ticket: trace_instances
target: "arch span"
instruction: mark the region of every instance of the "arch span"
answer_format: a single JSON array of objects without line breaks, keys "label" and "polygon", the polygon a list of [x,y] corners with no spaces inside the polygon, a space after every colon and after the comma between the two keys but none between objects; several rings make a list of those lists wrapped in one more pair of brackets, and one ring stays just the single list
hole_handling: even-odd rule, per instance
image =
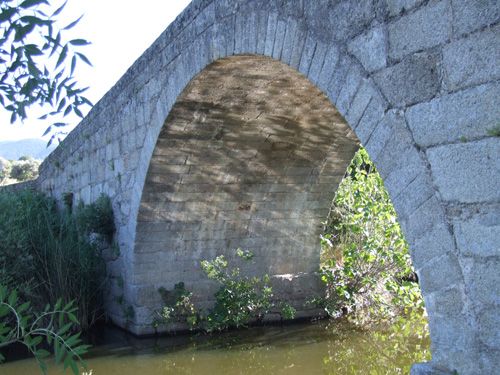
[{"label": "arch span", "polygon": [[200,261],[222,254],[234,261],[236,247],[251,250],[256,257],[244,268],[253,275],[270,274],[280,297],[294,304],[300,314],[312,314],[303,310],[305,301],[321,291],[318,278],[314,273],[318,270],[320,251],[319,235],[331,204],[332,196],[358,146],[355,136],[324,94],[305,78],[283,63],[264,57],[240,55],[219,60],[211,64],[190,82],[173,107],[159,135],[147,174],[138,215],[135,254],[141,258],[136,263],[135,274],[142,287],[138,294],[154,296],[153,300],[145,302],[146,307],[159,306],[161,302],[157,291],[160,286],[170,289],[181,280],[194,292],[194,300],[199,305],[210,303],[214,291],[200,270]]},{"label": "arch span", "polygon": [[500,365],[498,270],[500,265],[498,242],[500,227],[499,152],[498,124],[499,112],[499,8],[495,1],[461,0],[408,1],[403,8],[397,1],[340,1],[195,0],[129,70],[50,157],[42,164],[38,186],[59,198],[65,192],[72,191],[76,200],[92,201],[104,192],[113,198],[121,254],[109,255],[108,268],[111,279],[108,310],[113,320],[137,333],[144,332],[151,317],[147,301],[154,298],[145,289],[139,265],[148,261],[147,254],[135,251],[135,244],[141,244],[139,220],[143,214],[152,174],[147,174],[158,158],[156,146],[167,117],[188,83],[212,62],[235,55],[262,55],[278,60],[301,73],[321,90],[344,118],[375,161],[389,191],[410,246],[429,314],[433,357],[432,364],[413,368],[416,373],[457,370],[460,374],[493,373]]}]

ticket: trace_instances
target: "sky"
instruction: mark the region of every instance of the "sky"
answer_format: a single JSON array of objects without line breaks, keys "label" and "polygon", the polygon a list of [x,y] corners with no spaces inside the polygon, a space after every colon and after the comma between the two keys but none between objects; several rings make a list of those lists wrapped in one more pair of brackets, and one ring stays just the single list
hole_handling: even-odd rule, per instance
[{"label": "sky", "polygon": [[[84,16],[76,27],[66,33],[67,39],[82,38],[88,40],[93,44],[84,47],[81,51],[91,60],[93,67],[89,67],[84,64],[78,66],[75,76],[81,87],[90,86],[85,96],[95,104],[119,79],[133,63],[155,40],[190,2],[190,0],[69,0],[64,11],[60,15],[61,23],[63,27],[83,14]],[[36,120],[36,116],[30,116],[24,123],[18,122],[10,125],[10,114],[0,106],[0,141],[33,138],[40,138],[49,124],[48,120],[42,121]],[[64,1],[58,0],[53,0],[54,9]],[[79,118],[71,118],[72,127],[76,126]],[[89,111],[87,106],[84,114]],[[64,130],[71,130],[70,126]]]}]

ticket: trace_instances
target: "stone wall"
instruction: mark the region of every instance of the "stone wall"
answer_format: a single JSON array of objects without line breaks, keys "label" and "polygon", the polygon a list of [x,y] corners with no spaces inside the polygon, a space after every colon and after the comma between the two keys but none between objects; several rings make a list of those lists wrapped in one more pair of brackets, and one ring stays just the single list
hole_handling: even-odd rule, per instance
[{"label": "stone wall", "polygon": [[263,55],[282,62],[306,77],[321,90],[344,118],[374,160],[384,179],[409,242],[429,314],[433,359],[430,365],[414,368],[415,373],[441,369],[462,374],[492,373],[500,367],[499,280],[500,253],[498,242],[500,231],[500,141],[493,131],[500,116],[499,89],[500,67],[499,6],[496,0],[373,0],[353,1],[195,0],[143,55],[42,165],[39,187],[59,198],[65,192],[73,192],[76,200],[92,201],[102,192],[111,196],[116,215],[121,256],[108,261],[109,272],[115,281],[110,286],[109,311],[113,320],[137,333],[145,332],[150,317],[139,299],[145,280],[139,271],[146,258],[139,250],[138,214],[144,207],[143,193],[154,173],[147,175],[151,160],[159,160],[157,141],[161,144],[165,120],[187,84],[212,62],[233,55]]}]

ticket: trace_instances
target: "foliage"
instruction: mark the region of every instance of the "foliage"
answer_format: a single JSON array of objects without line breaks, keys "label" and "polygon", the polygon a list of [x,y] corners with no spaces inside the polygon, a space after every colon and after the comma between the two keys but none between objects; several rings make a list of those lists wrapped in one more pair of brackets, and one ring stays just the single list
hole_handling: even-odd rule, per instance
[{"label": "foliage", "polygon": [[[239,267],[229,267],[229,263],[225,257],[221,255],[212,260],[205,260],[201,262],[201,267],[208,279],[214,281],[219,284],[219,288],[215,294],[215,305],[206,314],[202,311],[196,311],[191,299],[192,293],[186,290],[183,283],[176,284],[174,290],[169,292],[164,289],[159,289],[166,306],[158,313],[160,319],[154,323],[168,323],[186,321],[192,329],[197,326],[208,332],[224,330],[231,327],[245,327],[252,321],[262,321],[266,314],[273,313],[279,313],[285,319],[292,319],[295,315],[295,309],[290,305],[281,301],[275,301],[269,276],[255,277],[242,276]],[[254,258],[252,252],[236,249],[236,255],[246,261],[250,261]]]},{"label": "foliage", "polygon": [[[46,0],[3,0],[0,4],[0,28],[2,32],[0,40],[0,104],[11,113],[11,122],[27,118],[27,109],[36,104],[49,109],[42,119],[59,115],[66,116],[71,113],[83,118],[81,110],[82,105],[93,105],[90,101],[82,95],[86,88],[78,87],[74,77],[74,73],[79,60],[90,65],[90,60],[79,50],[90,42],[82,39],[65,40],[64,33],[78,23],[81,17],[63,27],[59,27],[58,17],[64,9],[66,2],[56,8]],[[47,129],[45,134],[65,126],[66,122],[55,122]],[[50,142],[60,133],[53,134]]]},{"label": "foliage", "polygon": [[487,130],[487,133],[489,136],[500,137],[500,124],[499,124],[494,127]]},{"label": "foliage", "polygon": [[92,241],[91,226],[81,217],[94,217],[86,212],[96,210],[96,205],[81,206],[72,213],[67,209],[58,209],[54,200],[40,193],[26,190],[18,192],[0,192],[0,267],[0,282],[18,290],[23,301],[31,301],[35,310],[42,310],[46,303],[55,304],[58,299],[66,301],[74,300],[78,310],[77,315],[83,329],[87,329],[102,315],[103,299],[102,290],[105,274],[105,265],[99,251],[99,243]]},{"label": "foliage", "polygon": [[[71,301],[65,305],[59,299],[52,309],[49,304],[44,308],[42,313],[33,314],[29,302],[21,302],[15,290],[9,292],[6,286],[0,284],[0,348],[17,343],[23,344],[35,357],[43,373],[47,374],[47,367],[44,360],[51,354],[43,348],[44,340],[46,345],[51,346],[55,356],[56,364],[63,364],[65,370],[68,366],[75,375],[79,375],[78,362],[82,362],[81,355],[86,353],[89,346],[82,344],[79,333],[72,333],[79,324],[75,314],[77,309]],[[6,360],[0,352],[0,363]]]},{"label": "foliage", "polygon": [[23,158],[25,159],[20,158],[18,162],[13,162],[11,165],[10,178],[16,180],[17,182],[21,182],[36,179],[38,176],[38,170],[41,162],[32,158]]},{"label": "foliage", "polygon": [[101,235],[109,242],[110,242],[115,231],[115,226],[113,216],[113,211],[110,200],[106,195],[101,195],[96,201],[91,204],[86,206],[81,203],[78,205],[76,218],[78,227],[86,234],[90,234],[93,233]]},{"label": "foliage", "polygon": [[361,148],[353,159],[335,197],[326,232],[322,237],[323,251],[323,261],[320,273],[322,280],[327,284],[327,298],[322,303],[328,313],[333,316],[364,310],[365,317],[372,315],[390,317],[403,308],[422,306],[422,300],[412,267],[407,243],[397,222],[396,214],[382,180],[365,150]]},{"label": "foliage", "polygon": [[40,161],[30,157],[23,156],[16,161],[11,161],[1,158],[0,159],[0,186],[8,184],[22,182],[35,179],[38,177],[38,172],[40,164]]},{"label": "foliage", "polygon": [[192,297],[192,293],[186,289],[184,283],[180,282],[175,285],[172,291],[167,290],[162,287],[158,289],[165,305],[158,314],[158,316],[154,322],[154,326],[156,327],[165,322],[171,323],[174,322],[186,322],[191,329],[195,328],[200,320],[200,317],[191,299]]}]

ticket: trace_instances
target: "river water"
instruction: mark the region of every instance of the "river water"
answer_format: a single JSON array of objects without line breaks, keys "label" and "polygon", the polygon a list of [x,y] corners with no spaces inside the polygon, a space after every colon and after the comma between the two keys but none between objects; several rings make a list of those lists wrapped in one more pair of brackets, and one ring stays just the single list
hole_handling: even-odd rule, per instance
[{"label": "river water", "polygon": [[[425,320],[422,316],[410,319],[402,319],[396,323],[366,330],[346,321],[322,321],[278,326],[256,327],[214,335],[197,334],[145,339],[138,339],[117,329],[106,328],[94,339],[95,345],[85,360],[93,375],[129,375],[202,374],[206,375],[233,374],[298,374],[302,375],[325,374],[408,374],[412,363],[430,360],[429,340]],[[0,375],[27,375],[41,373],[33,358],[0,365]],[[49,374],[63,374],[63,371],[49,362]]]}]

